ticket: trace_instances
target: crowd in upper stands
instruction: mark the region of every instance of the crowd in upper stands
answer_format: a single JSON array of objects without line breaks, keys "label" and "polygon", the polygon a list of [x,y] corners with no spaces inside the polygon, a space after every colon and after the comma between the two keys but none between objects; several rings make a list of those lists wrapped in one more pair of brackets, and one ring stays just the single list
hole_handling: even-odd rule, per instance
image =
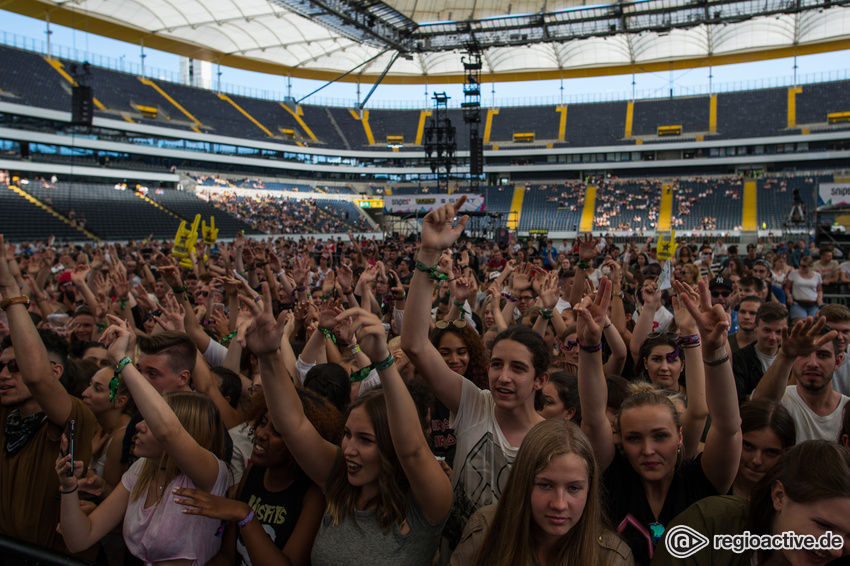
[{"label": "crowd in upper stands", "polygon": [[[744,246],[716,240],[616,242],[584,233],[577,241],[513,240],[504,245],[467,236],[459,202],[427,213],[420,233],[389,239],[234,239],[177,261],[171,240],[68,246],[38,240],[0,247],[0,419],[0,534],[103,564],[209,563],[373,564],[677,564],[675,543],[664,538],[678,525],[689,525],[703,534],[835,534],[841,540],[835,548],[726,550],[709,546],[694,555],[697,564],[826,563],[850,553],[850,363],[844,358],[850,338],[850,309],[839,299],[850,283],[850,264],[838,249],[769,238]],[[274,205],[260,200],[251,214],[271,223]],[[11,552],[2,564],[22,563]]]}]

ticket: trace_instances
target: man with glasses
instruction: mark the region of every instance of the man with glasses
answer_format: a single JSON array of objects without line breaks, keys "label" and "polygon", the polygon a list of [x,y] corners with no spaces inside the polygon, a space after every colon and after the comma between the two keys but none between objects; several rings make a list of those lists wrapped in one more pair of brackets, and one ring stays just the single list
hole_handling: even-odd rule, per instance
[{"label": "man with glasses", "polygon": [[[7,315],[10,334],[0,345],[0,418],[3,422],[0,436],[0,534],[63,552],[67,552],[62,536],[55,531],[59,516],[59,484],[54,465],[59,452],[60,440],[70,421],[75,421],[75,460],[82,461],[85,469],[91,457],[91,441],[96,425],[94,417],[82,401],[69,395],[58,380],[63,371],[61,360],[67,353],[67,343],[63,352],[60,342],[46,332],[44,341],[36,329],[28,312],[29,298],[23,295],[4,258],[0,262],[0,308]],[[0,253],[5,254],[5,245],[0,235]],[[45,348],[45,340],[51,343],[51,349]]]},{"label": "man with glasses", "polygon": [[720,277],[716,277],[710,280],[709,286],[712,306],[721,305],[727,314],[727,318],[730,324],[728,333],[733,334],[738,331],[737,314],[732,308],[734,287],[732,282],[728,278]]}]

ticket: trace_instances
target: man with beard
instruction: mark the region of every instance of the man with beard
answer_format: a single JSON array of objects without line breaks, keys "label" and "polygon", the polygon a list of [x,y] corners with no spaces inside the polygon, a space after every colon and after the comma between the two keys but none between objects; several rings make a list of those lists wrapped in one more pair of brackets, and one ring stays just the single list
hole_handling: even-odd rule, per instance
[{"label": "man with beard", "polygon": [[[766,398],[782,404],[791,414],[796,424],[798,442],[816,439],[835,441],[841,429],[844,406],[850,398],[834,391],[832,381],[834,373],[841,365],[844,357],[836,340],[837,332],[826,327],[826,320],[823,316],[816,322],[809,317],[796,323],[789,335],[787,331],[782,332],[782,345],[775,361],[765,373],[753,394],[753,399]],[[797,385],[787,385],[792,373]]]}]

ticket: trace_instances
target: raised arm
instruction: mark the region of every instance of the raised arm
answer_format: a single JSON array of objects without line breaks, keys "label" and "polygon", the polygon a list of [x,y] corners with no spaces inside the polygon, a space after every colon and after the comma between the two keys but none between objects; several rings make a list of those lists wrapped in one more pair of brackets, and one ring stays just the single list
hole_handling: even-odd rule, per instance
[{"label": "raised arm", "polygon": [[268,284],[263,284],[263,306],[240,295],[240,301],[252,312],[253,320],[245,332],[245,344],[258,357],[265,398],[275,429],[284,437],[287,447],[303,470],[315,483],[324,488],[336,460],[338,447],[323,439],[307,418],[290,376],[286,370],[279,352],[280,343],[287,316],[293,316],[285,311],[275,320],[272,314],[271,299]]},{"label": "raised arm", "polygon": [[574,307],[577,319],[577,336],[580,346],[578,368],[577,372],[579,397],[581,402],[582,416],[582,429],[591,440],[601,471],[607,469],[614,457],[615,446],[611,426],[606,415],[607,399],[607,388],[603,367],[601,348],[596,349],[601,343],[603,322],[610,301],[611,283],[603,276],[594,302],[587,297],[580,306]]},{"label": "raised arm", "polygon": [[647,285],[637,290],[636,295],[641,292],[643,300],[643,307],[633,329],[630,344],[630,348],[633,359],[638,361],[640,348],[645,341],[652,330],[654,321],[655,314],[660,307],[662,290],[658,289],[656,282],[647,282]]},{"label": "raised arm", "polygon": [[[432,282],[426,272],[416,268],[413,276],[408,297],[401,338],[402,349],[420,371],[438,399],[446,405],[451,412],[456,412],[460,404],[462,387],[462,377],[448,368],[442,357],[428,339],[431,316],[430,310]],[[446,205],[430,212],[424,218],[418,262],[429,267],[437,264],[441,251],[451,246],[462,232],[468,219],[467,215],[462,217],[453,229],[453,225],[457,212],[467,198],[463,196],[455,203]]]},{"label": "raised arm", "polygon": [[[694,343],[690,342],[683,342],[678,346],[684,360],[687,392],[687,407],[682,417],[683,437],[685,456],[691,458],[696,456],[708,416],[708,407],[706,399],[705,372],[702,353],[700,349],[701,342]],[[674,315],[681,338],[696,336],[699,340],[699,330],[693,318],[678,297],[673,297]],[[695,304],[699,301],[699,295],[691,287],[678,282],[674,283],[678,295],[687,294]]]},{"label": "raised arm", "polygon": [[70,397],[62,386],[49,361],[47,352],[27,309],[28,299],[22,295],[19,287],[10,269],[3,236],[0,235],[0,270],[0,298],[4,303],[4,308],[8,321],[9,330],[22,380],[41,409],[52,423],[64,427],[71,412],[72,406]]},{"label": "raised arm", "polygon": [[433,455],[424,436],[415,405],[406,386],[398,372],[387,346],[384,328],[379,318],[362,309],[349,309],[341,314],[339,318],[353,318],[352,327],[364,353],[368,355],[380,375],[387,406],[387,418],[394,449],[410,485],[413,498],[427,520],[431,523],[437,523],[446,516],[452,506],[452,493],[450,481]]},{"label": "raised arm", "polygon": [[838,332],[833,331],[821,336],[821,332],[826,323],[826,319],[822,317],[816,321],[809,317],[795,324],[789,333],[788,329],[783,329],[781,347],[777,357],[762,377],[752,395],[752,399],[766,398],[776,402],[780,402],[785,392],[795,359],[799,356],[808,356],[823,344],[831,340],[836,336]]},{"label": "raised arm", "polygon": [[696,323],[701,337],[703,362],[705,366],[706,398],[712,423],[707,436],[701,463],[706,476],[719,493],[727,493],[737,473],[742,447],[741,421],[734,378],[729,353],[727,334],[729,323],[722,305],[711,306],[710,292],[705,282],[701,281],[699,285],[699,308],[687,292],[679,296]]},{"label": "raised arm", "polygon": [[219,475],[219,468],[216,456],[198,443],[183,427],[180,421],[164,399],[130,361],[135,349],[134,333],[125,321],[110,315],[110,319],[113,324],[104,333],[110,359],[116,366],[121,365],[120,375],[126,384],[139,411],[145,420],[147,427],[182,472],[186,474],[199,489],[210,491],[214,487]]},{"label": "raised arm", "polygon": [[572,305],[580,303],[584,290],[584,283],[587,278],[587,269],[591,267],[592,263],[600,253],[596,246],[597,240],[590,234],[584,234],[584,237],[579,236],[579,260],[576,265],[576,274],[570,296],[570,304]]}]

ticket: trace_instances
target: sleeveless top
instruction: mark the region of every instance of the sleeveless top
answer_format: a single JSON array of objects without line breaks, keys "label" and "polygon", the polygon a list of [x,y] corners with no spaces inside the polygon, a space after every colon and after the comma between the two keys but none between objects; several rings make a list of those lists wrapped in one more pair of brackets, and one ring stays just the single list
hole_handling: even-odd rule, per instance
[{"label": "sleeveless top", "polygon": [[[255,512],[255,520],[260,522],[265,532],[281,551],[292,534],[302,510],[304,497],[313,482],[301,472],[290,486],[281,491],[274,492],[264,488],[263,479],[267,468],[254,465],[250,470],[244,484],[240,499],[248,504]],[[240,565],[251,566],[249,555],[241,534],[241,530],[237,529],[236,551]]]}]

